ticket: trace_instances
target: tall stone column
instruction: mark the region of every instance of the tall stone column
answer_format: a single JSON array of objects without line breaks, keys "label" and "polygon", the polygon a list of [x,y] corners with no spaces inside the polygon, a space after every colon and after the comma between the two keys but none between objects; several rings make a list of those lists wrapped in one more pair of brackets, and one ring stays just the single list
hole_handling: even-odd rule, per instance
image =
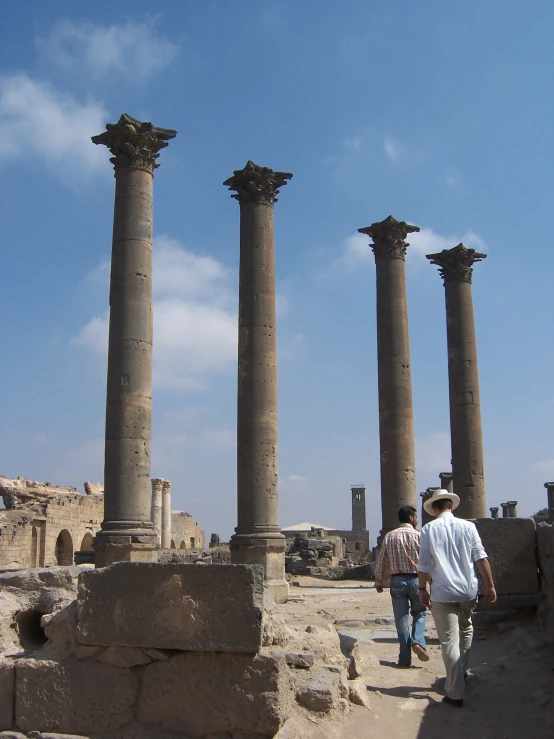
[{"label": "tall stone column", "polygon": [[451,435],[453,484],[453,492],[460,497],[460,505],[455,513],[461,518],[471,519],[486,517],[482,431],[475,328],[471,284],[474,263],[487,257],[460,244],[451,249],[427,256],[431,263],[438,265],[445,286]]},{"label": "tall stone column", "polygon": [[285,539],[278,524],[278,455],[276,324],[274,259],[274,207],[280,187],[285,186],[293,174],[275,171],[249,162],[223,183],[237,194],[231,195],[240,203],[240,263],[239,286],[237,445],[237,487],[238,523],[230,543],[232,563],[263,564],[266,582],[278,602],[284,602],[288,594],[288,585],[285,579],[284,564]]},{"label": "tall stone column", "polygon": [[164,479],[162,489],[162,511],[161,534],[161,549],[167,549],[171,548],[172,532],[171,503],[171,482]]},{"label": "tall stone column", "polygon": [[116,561],[150,561],[156,558],[156,535],[151,521],[150,484],[151,405],[152,393],[152,212],[153,176],[160,150],[176,135],[176,131],[157,128],[150,123],[144,123],[124,114],[116,124],[107,124],[105,132],[92,138],[93,143],[108,146],[115,171],[115,199],[110,286],[110,312],[108,358],[105,443],[104,498],[104,520],[95,539],[96,566],[104,566]]},{"label": "tall stone column", "polygon": [[371,247],[375,256],[377,303],[377,340],[381,489],[382,523],[381,537],[398,526],[398,509],[406,505],[416,506],[415,461],[411,376],[405,268],[405,257],[408,244],[405,240],[408,234],[419,231],[419,227],[400,222],[390,216],[383,221],[357,231],[372,237]]},{"label": "tall stone column", "polygon": [[160,478],[153,478],[151,481],[152,488],[151,507],[151,520],[158,539],[158,545],[161,544],[162,516],[162,495],[164,480]]},{"label": "tall stone column", "polygon": [[547,499],[548,519],[549,523],[554,523],[554,482],[547,482],[543,484],[547,492]]}]

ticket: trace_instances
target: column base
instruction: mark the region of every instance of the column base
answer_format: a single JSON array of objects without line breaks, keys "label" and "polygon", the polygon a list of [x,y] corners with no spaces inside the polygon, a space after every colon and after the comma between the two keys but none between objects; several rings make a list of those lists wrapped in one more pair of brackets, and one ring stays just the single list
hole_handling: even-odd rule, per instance
[{"label": "column base", "polygon": [[112,532],[99,532],[92,542],[95,553],[95,567],[99,568],[107,566],[116,562],[157,562],[159,549],[156,536],[149,534],[142,536],[116,535]]},{"label": "column base", "polygon": [[285,564],[284,560],[286,541],[282,534],[264,536],[254,535],[236,535],[232,537],[230,542],[231,560],[232,564],[239,564],[262,565],[264,569],[264,577],[265,585],[272,593],[277,603],[284,603],[288,600],[289,586],[285,578]]}]

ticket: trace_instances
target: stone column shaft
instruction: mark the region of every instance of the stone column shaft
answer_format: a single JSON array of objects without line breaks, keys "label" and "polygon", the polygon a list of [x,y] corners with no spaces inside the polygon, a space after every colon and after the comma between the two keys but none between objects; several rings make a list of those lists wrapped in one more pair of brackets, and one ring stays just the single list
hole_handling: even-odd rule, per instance
[{"label": "stone column shaft", "polygon": [[150,460],[152,381],[152,194],[153,174],[159,152],[177,132],[153,127],[151,123],[143,123],[123,114],[117,124],[107,124],[107,131],[92,139],[94,143],[107,146],[113,155],[116,183],[110,285],[110,308],[106,410],[104,494],[104,521],[95,541],[97,567],[116,561],[155,559],[156,537],[151,520],[150,489]]},{"label": "stone column shaft", "polygon": [[456,512],[457,516],[470,519],[486,517],[484,474],[484,463],[475,325],[471,288],[472,264],[487,257],[461,244],[455,248],[427,256],[431,263],[439,265],[445,288],[447,335],[453,491],[460,497],[460,504]]},{"label": "stone column shaft", "polygon": [[431,497],[435,491],[439,489],[438,487],[428,487],[425,492],[419,494],[422,499],[421,512],[421,520],[420,525],[422,527],[431,521],[434,520],[434,516],[428,514],[424,507],[425,502]]},{"label": "stone column shaft", "polygon": [[279,602],[287,599],[288,587],[284,575],[284,559],[285,539],[278,524],[278,458],[276,322],[274,254],[274,205],[278,191],[293,175],[264,168],[249,161],[243,170],[237,170],[224,184],[238,193],[233,196],[240,204],[240,253],[238,352],[237,456],[237,528],[231,542],[231,554],[233,563],[262,564],[267,582]]},{"label": "stone column shaft", "polygon": [[494,519],[498,519],[499,517],[499,508],[497,507],[492,507],[490,508],[491,518]]},{"label": "stone column shaft", "polygon": [[153,478],[151,482],[152,486],[151,511],[151,520],[158,539],[158,545],[161,544],[162,516],[162,496],[164,479],[159,478]]},{"label": "stone column shaft", "polygon": [[376,266],[378,382],[382,524],[381,536],[398,526],[398,509],[406,505],[416,506],[414,431],[405,267],[406,237],[409,233],[418,232],[419,228],[396,220],[391,215],[384,221],[358,231],[372,237]]},{"label": "stone column shaft", "polygon": [[161,533],[161,549],[167,549],[171,548],[172,532],[171,501],[171,482],[167,480],[164,480],[162,490],[162,510]]}]

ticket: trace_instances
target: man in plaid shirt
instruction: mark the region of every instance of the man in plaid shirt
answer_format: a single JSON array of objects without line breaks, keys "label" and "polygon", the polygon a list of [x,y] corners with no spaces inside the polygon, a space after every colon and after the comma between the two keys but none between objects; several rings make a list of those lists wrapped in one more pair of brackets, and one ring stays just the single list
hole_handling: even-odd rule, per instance
[{"label": "man in plaid shirt", "polygon": [[[428,657],[424,635],[425,629],[426,609],[419,600],[418,579],[417,573],[420,547],[420,534],[417,530],[417,510],[411,506],[405,506],[399,509],[398,515],[400,526],[385,535],[378,558],[375,575],[375,586],[378,593],[383,593],[383,580],[390,573],[390,591],[397,632],[400,646],[398,668],[407,668],[411,667],[411,651],[415,653],[421,661],[428,661]],[[412,628],[410,634],[409,623],[409,615],[410,611],[412,616]]]}]

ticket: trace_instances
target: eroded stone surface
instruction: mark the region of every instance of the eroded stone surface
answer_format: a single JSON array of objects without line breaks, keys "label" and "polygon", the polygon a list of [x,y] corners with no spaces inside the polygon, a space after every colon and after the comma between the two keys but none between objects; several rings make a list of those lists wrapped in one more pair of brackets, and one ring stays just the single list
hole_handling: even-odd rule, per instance
[{"label": "eroded stone surface", "polygon": [[152,660],[143,649],[132,647],[117,647],[111,646],[104,651],[97,658],[98,662],[115,666],[121,668],[129,668],[149,664]]},{"label": "eroded stone surface", "polygon": [[299,704],[309,710],[314,712],[329,713],[336,705],[340,697],[339,678],[339,674],[327,671],[323,671],[316,674],[310,674],[302,685],[297,689],[296,695],[296,699]]},{"label": "eroded stone surface", "polygon": [[138,704],[138,716],[142,724],[179,734],[201,737],[219,732],[254,734],[273,737],[290,713],[293,694],[287,666],[283,656],[264,651],[256,656],[207,652],[186,652],[163,662],[154,663],[145,668]]},{"label": "eroded stone surface", "polygon": [[222,566],[208,565],[201,568],[186,564],[118,563],[109,567],[83,573],[79,581],[77,639],[84,644],[110,646],[130,646],[202,651],[220,651],[254,653],[260,648],[262,639],[263,575],[262,568],[237,565]]},{"label": "eroded stone surface", "polygon": [[539,587],[537,556],[536,527],[532,519],[513,518],[491,519],[480,518],[474,521],[490,561],[498,596],[507,595],[538,593]]},{"label": "eroded stone surface", "polygon": [[12,728],[14,716],[13,715],[15,681],[15,671],[13,663],[7,662],[5,663],[0,663],[0,730],[7,730]]},{"label": "eroded stone surface", "polygon": [[120,669],[95,662],[70,659],[60,661],[24,659],[18,661],[16,668],[16,724],[22,731],[57,731],[70,734],[109,733],[130,722],[133,717],[133,707],[138,691],[138,677],[130,670]]}]

